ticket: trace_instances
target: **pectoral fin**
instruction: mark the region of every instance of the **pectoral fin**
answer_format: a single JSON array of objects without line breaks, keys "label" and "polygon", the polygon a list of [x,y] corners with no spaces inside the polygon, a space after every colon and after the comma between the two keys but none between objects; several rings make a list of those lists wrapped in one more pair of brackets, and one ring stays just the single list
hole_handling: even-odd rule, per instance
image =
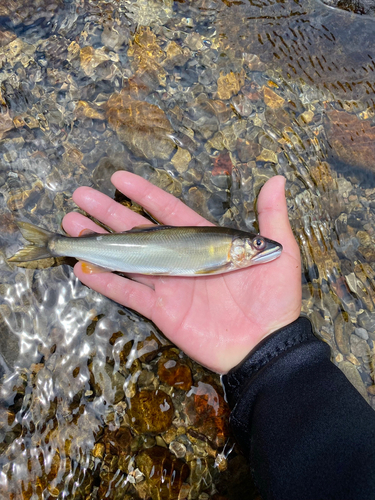
[{"label": "pectoral fin", "polygon": [[231,264],[229,263],[227,263],[223,265],[218,267],[212,268],[201,269],[197,271],[194,272],[195,275],[208,275],[221,273],[226,271],[224,270],[230,270],[227,268],[230,268]]}]

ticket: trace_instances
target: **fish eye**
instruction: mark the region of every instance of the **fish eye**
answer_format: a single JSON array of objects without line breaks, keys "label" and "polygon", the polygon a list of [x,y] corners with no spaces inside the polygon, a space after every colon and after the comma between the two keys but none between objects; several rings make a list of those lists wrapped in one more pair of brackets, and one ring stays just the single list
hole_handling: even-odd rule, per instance
[{"label": "fish eye", "polygon": [[264,239],[263,238],[258,236],[259,237],[254,238],[252,242],[253,247],[257,250],[262,250],[265,248],[266,244]]}]

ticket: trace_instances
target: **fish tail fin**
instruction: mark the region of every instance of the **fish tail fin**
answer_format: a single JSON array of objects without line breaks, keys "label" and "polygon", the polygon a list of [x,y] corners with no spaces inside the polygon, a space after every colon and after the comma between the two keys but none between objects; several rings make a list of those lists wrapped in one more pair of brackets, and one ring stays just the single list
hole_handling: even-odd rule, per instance
[{"label": "fish tail fin", "polygon": [[25,239],[32,243],[32,244],[20,249],[17,253],[8,259],[8,262],[26,262],[51,257],[52,253],[48,247],[48,243],[54,235],[54,233],[26,222],[18,221],[17,224],[20,229],[22,234]]}]

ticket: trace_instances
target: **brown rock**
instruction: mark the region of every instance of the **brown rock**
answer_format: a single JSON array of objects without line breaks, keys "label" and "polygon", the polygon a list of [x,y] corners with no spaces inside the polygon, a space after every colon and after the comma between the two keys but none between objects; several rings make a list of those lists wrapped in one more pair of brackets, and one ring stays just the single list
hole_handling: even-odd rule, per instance
[{"label": "brown rock", "polygon": [[273,109],[277,109],[282,107],[283,106],[285,102],[284,98],[283,98],[274,92],[274,91],[267,87],[265,87],[264,90],[264,98],[265,104],[269,107]]},{"label": "brown rock", "polygon": [[0,213],[0,225],[2,233],[11,234],[15,233],[19,230],[18,227],[14,221],[14,218],[12,214],[7,212],[4,212]]},{"label": "brown rock", "polygon": [[254,142],[242,139],[238,139],[236,147],[238,156],[241,162],[247,163],[248,162],[255,159],[259,154],[261,149],[259,144]]},{"label": "brown rock", "polygon": [[238,94],[241,88],[244,84],[245,77],[245,73],[243,70],[239,73],[234,73],[232,71],[225,75],[222,72],[217,82],[218,88],[217,92],[219,99],[226,100],[230,99],[234,95]]},{"label": "brown rock", "polygon": [[130,42],[128,52],[128,56],[132,59],[133,63],[134,76],[132,77],[137,83],[145,86],[150,90],[156,89],[159,85],[163,86],[165,85],[166,73],[161,64],[166,57],[165,53],[158,44],[156,36],[149,27],[140,27],[134,38],[134,42]]},{"label": "brown rock", "polygon": [[35,0],[31,2],[28,0],[2,0],[0,3],[0,17],[9,17],[15,26],[21,23],[28,25],[40,19],[43,12],[43,16],[46,21],[55,15],[57,10],[64,3],[60,0]]},{"label": "brown rock", "polygon": [[183,173],[188,169],[189,163],[191,160],[191,154],[187,150],[182,148],[178,148],[177,151],[173,157],[171,161],[171,162],[179,173]]},{"label": "brown rock", "polygon": [[375,129],[371,120],[361,120],[355,115],[342,111],[331,110],[326,113],[325,128],[328,140],[332,148],[332,152],[340,161],[368,169],[375,169]]},{"label": "brown rock", "polygon": [[[104,435],[100,441],[105,447],[105,451],[107,454],[116,455],[124,454],[125,455],[129,454],[131,447],[132,436],[130,430],[125,427],[121,427],[114,431],[110,431],[106,426],[106,431]],[[97,443],[96,448],[99,443]]]},{"label": "brown rock", "polygon": [[183,48],[174,41],[170,41],[166,49],[167,58],[164,60],[163,65],[166,69],[171,70],[176,66],[182,66],[189,60],[191,56],[191,52],[187,47]]},{"label": "brown rock", "polygon": [[110,56],[108,54],[103,48],[95,49],[90,46],[85,46],[80,51],[80,58],[81,66],[84,72],[88,76],[92,76],[99,65],[104,62],[111,60],[118,62],[118,55]]},{"label": "brown rock", "polygon": [[[229,408],[217,386],[211,383],[199,382],[197,387],[191,389],[186,399],[185,403],[186,413],[192,425],[189,432],[198,433],[204,439],[209,440],[211,445],[215,448],[224,446],[229,434]],[[194,394],[190,395],[192,391]]]},{"label": "brown rock", "polygon": [[160,390],[152,391],[142,390],[133,397],[130,402],[131,404],[128,412],[132,429],[137,433],[145,433],[158,434],[167,430],[171,426],[174,410],[172,399],[166,393]]},{"label": "brown rock", "polygon": [[6,132],[14,127],[13,121],[9,114],[9,110],[5,113],[0,114],[0,140]]},{"label": "brown rock", "polygon": [[192,384],[192,376],[191,371],[184,361],[180,359],[177,353],[172,350],[164,352],[158,362],[158,376],[161,382],[163,382],[171,386],[188,392]]},{"label": "brown rock", "polygon": [[74,112],[75,116],[78,118],[88,118],[95,119],[104,120],[105,118],[104,112],[100,110],[97,106],[94,106],[84,101],[79,101],[76,106]]},{"label": "brown rock", "polygon": [[262,149],[260,154],[256,159],[257,161],[261,161],[268,162],[277,163],[277,155],[274,151],[267,149]]},{"label": "brown rock", "polygon": [[10,31],[0,30],[0,47],[3,47],[7,45],[11,42],[16,39],[16,34]]},{"label": "brown rock", "polygon": [[217,175],[229,175],[232,173],[233,165],[230,154],[228,151],[224,151],[214,158],[213,164],[212,175],[216,176]]},{"label": "brown rock", "polygon": [[163,111],[157,106],[144,101],[127,100],[118,94],[110,98],[107,104],[107,117],[110,124],[117,134],[120,141],[124,142],[131,151],[138,156],[150,159],[159,158],[164,160],[169,159],[176,146],[171,137],[174,131],[168,119]]},{"label": "brown rock", "polygon": [[150,333],[152,334],[143,341],[137,343],[137,352],[139,361],[148,363],[157,356],[158,353],[162,344],[161,343],[154,333]]},{"label": "brown rock", "polygon": [[265,111],[265,115],[267,123],[271,124],[275,129],[282,131],[287,127],[291,126],[292,121],[291,118],[291,114],[287,112],[284,108],[280,108],[274,109],[268,106]]},{"label": "brown rock", "polygon": [[350,335],[350,330],[353,330],[353,326],[348,322],[348,317],[344,318],[342,314],[339,314],[335,321],[335,338],[337,346],[342,354],[347,355],[350,353],[350,341],[349,343]]},{"label": "brown rock", "polygon": [[136,463],[138,468],[145,476],[149,491],[149,495],[152,499],[163,500],[176,500],[180,498],[179,494],[184,482],[186,481],[190,473],[189,466],[184,462],[172,454],[169,450],[158,446],[144,450],[136,457]]}]

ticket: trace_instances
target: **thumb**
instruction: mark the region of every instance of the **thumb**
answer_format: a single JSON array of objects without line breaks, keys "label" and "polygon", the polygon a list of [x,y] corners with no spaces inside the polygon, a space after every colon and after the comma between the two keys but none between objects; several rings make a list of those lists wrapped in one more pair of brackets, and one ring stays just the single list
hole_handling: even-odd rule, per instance
[{"label": "thumb", "polygon": [[260,232],[262,236],[272,239],[282,244],[285,251],[295,255],[299,254],[299,250],[297,245],[289,222],[285,193],[285,184],[286,180],[283,176],[277,175],[268,180],[262,188],[259,195],[257,204]]}]

